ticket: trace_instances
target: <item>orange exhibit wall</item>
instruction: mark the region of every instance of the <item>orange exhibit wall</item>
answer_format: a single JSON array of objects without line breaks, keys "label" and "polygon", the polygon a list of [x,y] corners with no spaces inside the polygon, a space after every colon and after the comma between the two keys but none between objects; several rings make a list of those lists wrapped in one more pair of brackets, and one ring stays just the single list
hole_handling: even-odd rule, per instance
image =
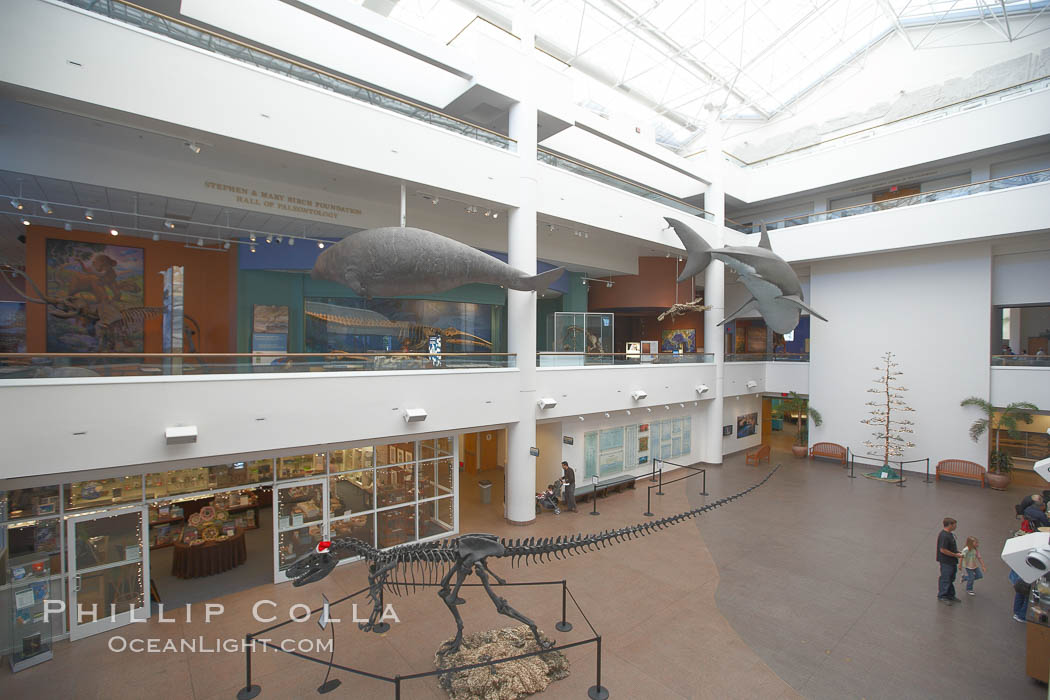
[{"label": "orange exhibit wall", "polygon": [[684,265],[673,258],[644,256],[638,258],[638,274],[617,276],[610,278],[615,283],[611,288],[599,283],[591,283],[588,295],[588,311],[618,310],[631,308],[666,309],[676,302],[685,303],[692,301],[694,290],[692,280],[676,283],[677,275]]},{"label": "orange exhibit wall", "polygon": [[[199,323],[201,335],[196,341],[198,352],[217,353],[235,352],[237,256],[235,248],[228,251],[197,249],[182,242],[154,241],[144,238],[79,231],[70,231],[34,225],[26,230],[26,272],[46,293],[46,240],[54,239],[140,248],[144,250],[144,306],[160,306],[163,302],[163,271],[169,267],[182,265],[185,269],[184,284],[185,314]],[[42,304],[28,303],[26,313],[27,352],[46,353],[46,311]],[[144,326],[145,353],[162,352],[161,323],[159,319],[149,319]]]}]

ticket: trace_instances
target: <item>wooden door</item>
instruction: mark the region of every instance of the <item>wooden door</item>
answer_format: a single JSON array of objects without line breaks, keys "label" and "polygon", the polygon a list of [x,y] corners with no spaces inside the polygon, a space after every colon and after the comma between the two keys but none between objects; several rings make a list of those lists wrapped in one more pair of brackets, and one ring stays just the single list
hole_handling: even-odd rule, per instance
[{"label": "wooden door", "polygon": [[770,438],[772,431],[772,403],[770,398],[763,398],[762,402],[761,429],[761,444],[764,445],[770,444]]},{"label": "wooden door", "polygon": [[475,472],[480,471],[478,449],[478,433],[468,433],[463,435],[463,456],[461,460],[466,470]]},{"label": "wooden door", "polygon": [[480,462],[482,470],[492,469],[498,467],[498,457],[499,453],[498,448],[498,430],[478,432],[479,444]]}]

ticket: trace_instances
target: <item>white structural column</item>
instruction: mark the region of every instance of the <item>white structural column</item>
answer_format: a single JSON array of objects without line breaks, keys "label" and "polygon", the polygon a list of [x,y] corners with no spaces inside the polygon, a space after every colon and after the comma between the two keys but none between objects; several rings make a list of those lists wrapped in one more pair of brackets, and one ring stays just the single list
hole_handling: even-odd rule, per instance
[{"label": "white structural column", "polygon": [[[707,402],[703,428],[704,442],[703,462],[721,465],[723,440],[722,433],[724,398],[724,328],[717,325],[725,316],[724,263],[713,259],[706,269],[704,277],[704,304],[712,307],[704,312],[704,351],[713,354],[716,372],[713,398]],[[704,208],[713,214],[719,240],[710,242],[713,247],[721,247],[723,243],[721,232],[724,226],[725,218],[721,125],[713,117],[707,127],[708,172],[711,182],[705,195]]]},{"label": "white structural column", "polygon": [[[536,458],[529,453],[536,441],[536,293],[508,290],[508,350],[515,354],[520,376],[520,390],[518,396],[518,421],[509,426],[506,477],[506,520],[520,525],[535,520]],[[519,206],[508,212],[508,263],[529,274],[536,274],[537,239],[536,230],[537,169],[536,164],[537,132],[537,111],[534,96],[533,58],[534,34],[531,14],[523,2],[514,18],[513,30],[521,39],[519,62],[519,101],[511,107],[509,118],[509,135],[516,140],[519,159]]]}]

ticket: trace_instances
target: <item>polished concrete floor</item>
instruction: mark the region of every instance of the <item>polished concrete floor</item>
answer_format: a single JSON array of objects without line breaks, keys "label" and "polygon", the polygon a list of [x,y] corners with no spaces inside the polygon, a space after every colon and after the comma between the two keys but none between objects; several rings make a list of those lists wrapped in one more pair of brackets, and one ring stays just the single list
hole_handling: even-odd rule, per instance
[{"label": "polished concrete floor", "polygon": [[[849,480],[836,464],[798,460],[778,449],[771,460],[784,466],[762,489],[686,524],[596,552],[514,569],[505,561],[493,561],[493,570],[514,582],[565,581],[603,641],[602,681],[614,698],[1042,698],[1047,689],[1024,676],[1024,626],[1010,619],[1011,589],[997,551],[1014,523],[1011,507],[1021,492],[999,493],[955,483],[926,484],[912,477],[902,489],[860,478]],[[4,697],[139,698],[233,698],[244,683],[243,651],[139,653],[112,651],[130,639],[188,640],[211,649],[268,625],[253,619],[252,607],[265,600],[258,612],[287,619],[289,607],[299,601],[316,608],[323,592],[332,601],[365,586],[365,567],[351,563],[320,582],[300,588],[267,585],[216,599],[225,609],[206,623],[203,603],[177,613],[169,624],[154,619],[73,643],[57,643],[54,660],[12,676],[4,665],[0,678]],[[430,670],[435,648],[455,631],[447,610],[430,589],[400,598],[388,596],[401,620],[386,635],[363,634],[351,623],[349,603],[339,605],[335,662],[390,676]],[[647,484],[598,501],[599,516],[543,513],[531,527],[504,525],[499,483],[490,506],[480,505],[476,486],[464,479],[461,531],[533,537],[599,531],[643,521]],[[934,539],[944,514],[958,518],[960,536],[979,535],[989,576],[977,584],[977,594],[950,608],[935,601]],[[253,680],[262,687],[261,698],[315,697],[325,668],[277,651],[253,653]],[[589,638],[587,621],[569,604],[570,633],[553,630],[562,606],[558,586],[507,587],[498,591],[562,644]],[[708,501],[731,494],[762,478],[769,468],[745,466],[742,453],[708,470]],[[548,697],[583,698],[595,679],[594,645],[568,649],[573,674],[548,688]],[[464,589],[462,610],[467,633],[511,623],[497,613],[481,588]],[[692,478],[668,487],[663,497],[654,496],[654,513],[665,516],[705,502]],[[394,689],[386,682],[335,672],[344,683],[331,697],[390,698]],[[316,627],[316,618],[264,634],[272,640],[313,643],[329,638]],[[407,682],[402,698],[444,698],[432,679]]]}]

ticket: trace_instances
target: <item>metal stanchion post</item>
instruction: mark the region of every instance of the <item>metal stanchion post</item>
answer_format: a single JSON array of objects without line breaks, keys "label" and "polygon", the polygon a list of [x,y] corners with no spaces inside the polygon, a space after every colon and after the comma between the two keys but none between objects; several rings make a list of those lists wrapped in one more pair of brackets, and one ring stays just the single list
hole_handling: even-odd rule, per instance
[{"label": "metal stanchion post", "polygon": [[651,477],[650,481],[655,483],[656,479],[656,465],[659,460],[654,459],[652,462]]},{"label": "metal stanchion post", "polygon": [[903,462],[898,463],[899,471],[899,477],[898,486],[902,488],[906,486],[904,482],[904,475]]},{"label": "metal stanchion post", "polygon": [[596,665],[596,685],[588,689],[588,697],[592,700],[607,700],[609,694],[608,689],[602,686],[601,681],[601,635],[596,638],[597,642]]},{"label": "metal stanchion post", "polygon": [[647,517],[652,517],[653,515],[651,508],[651,500],[652,486],[647,487],[647,510],[643,515]]},{"label": "metal stanchion post", "polygon": [[592,500],[593,506],[592,510],[591,515],[601,515],[597,510],[597,499],[598,495],[597,491],[598,481],[598,477],[593,475],[592,480],[593,489],[592,494]]},{"label": "metal stanchion post", "polygon": [[662,466],[658,473],[659,481],[659,485],[657,493],[657,495],[664,495],[663,491],[662,490]]},{"label": "metal stanchion post", "polygon": [[252,684],[251,671],[251,651],[253,646],[252,635],[248,633],[245,638],[246,668],[246,681],[245,685],[237,694],[237,700],[250,700],[260,694],[261,690],[260,686]]},{"label": "metal stanchion post", "polygon": [[709,495],[706,489],[706,469],[704,469],[702,473],[702,490],[699,494],[704,496]]},{"label": "metal stanchion post", "polygon": [[573,630],[573,625],[566,620],[566,614],[567,584],[565,580],[562,580],[562,617],[560,622],[556,623],[555,627],[558,631],[565,632]]},{"label": "metal stanchion post", "polygon": [[854,474],[855,456],[851,456],[849,460],[850,466],[850,472],[847,476],[852,479],[852,478],[856,478]]},{"label": "metal stanchion post", "polygon": [[395,690],[395,700],[401,700],[401,676],[396,674],[394,678]]},{"label": "metal stanchion post", "polygon": [[929,458],[926,458],[926,474],[925,478],[924,483],[930,483],[929,474]]}]

